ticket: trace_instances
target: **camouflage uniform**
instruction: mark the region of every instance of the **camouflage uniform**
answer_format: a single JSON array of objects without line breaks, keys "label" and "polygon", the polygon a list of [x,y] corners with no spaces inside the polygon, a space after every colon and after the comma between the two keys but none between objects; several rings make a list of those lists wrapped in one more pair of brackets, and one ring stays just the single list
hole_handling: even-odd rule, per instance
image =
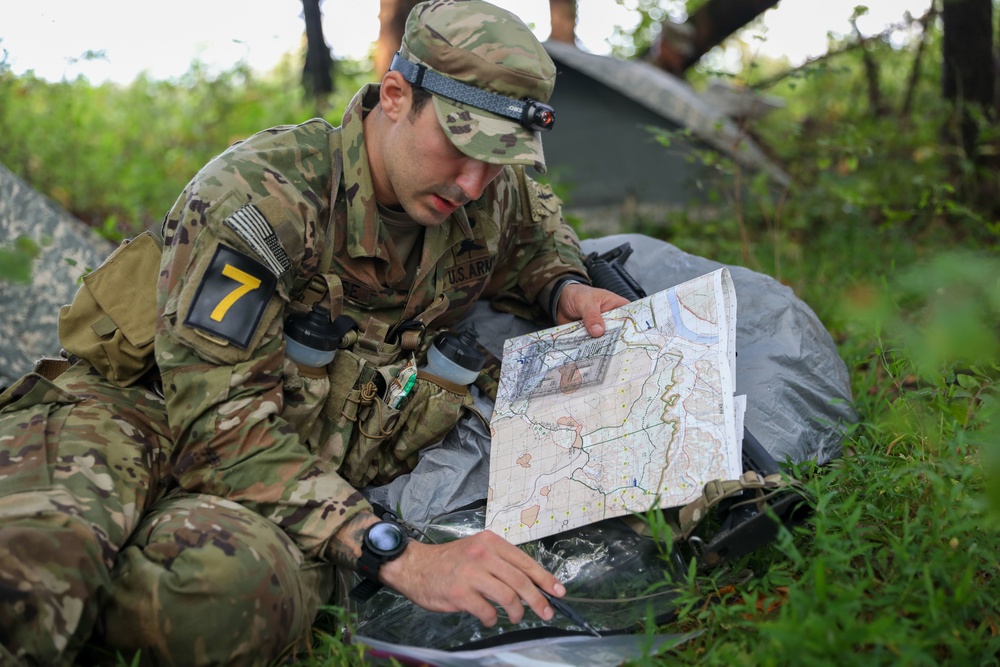
[{"label": "camouflage uniform", "polygon": [[[392,410],[380,401],[379,385],[426,347],[427,339],[386,337],[391,327],[407,321],[431,333],[456,321],[480,297],[543,314],[552,284],[570,275],[586,281],[577,240],[561,218],[556,197],[524,176],[522,165],[540,162],[540,145],[490,133],[511,127],[435,97],[435,112],[461,151],[507,165],[479,200],[457,210],[443,226],[426,228],[419,269],[411,287],[401,286],[402,264],[378,215],[364,143],[362,116],[378,101],[376,85],[359,91],[337,130],[321,120],[266,130],[227,150],[198,173],[166,217],[156,305],[155,369],[130,386],[120,387],[83,360],[53,380],[29,374],[0,397],[0,656],[5,664],[66,664],[95,631],[112,648],[130,656],[138,649],[151,664],[262,664],[308,633],[318,605],[332,593],[332,537],[347,520],[369,507],[356,488],[390,479],[411,467],[417,450],[442,436],[469,402],[468,389],[422,378],[406,405]],[[528,56],[507,45],[530,42],[522,35],[474,44],[479,27],[510,16],[485,4],[440,0],[414,9],[403,52],[433,66],[436,55],[421,53],[412,36],[435,19],[426,12],[443,9],[462,50],[499,50],[539,77],[529,85],[515,78],[498,93],[547,99],[555,72],[540,46]],[[286,357],[283,330],[286,315],[305,312],[318,301],[359,323],[356,341],[324,369],[301,368]]]}]

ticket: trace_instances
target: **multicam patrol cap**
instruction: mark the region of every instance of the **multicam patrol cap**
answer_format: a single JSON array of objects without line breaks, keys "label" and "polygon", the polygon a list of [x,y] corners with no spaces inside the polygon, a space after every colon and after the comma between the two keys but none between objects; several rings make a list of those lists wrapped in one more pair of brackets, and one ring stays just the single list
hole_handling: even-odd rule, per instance
[{"label": "multicam patrol cap", "polygon": [[408,17],[400,50],[390,69],[400,72],[408,81],[433,93],[433,104],[440,124],[454,145],[466,155],[488,163],[529,165],[544,173],[545,167],[540,132],[553,126],[554,115],[547,105],[555,83],[556,70],[552,61],[530,29],[514,14],[481,0],[431,0],[415,6]]}]

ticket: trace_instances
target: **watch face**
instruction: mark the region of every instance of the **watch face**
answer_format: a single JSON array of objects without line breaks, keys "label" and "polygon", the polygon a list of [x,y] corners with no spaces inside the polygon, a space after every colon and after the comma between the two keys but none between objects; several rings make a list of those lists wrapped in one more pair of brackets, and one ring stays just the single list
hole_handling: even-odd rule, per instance
[{"label": "watch face", "polygon": [[380,555],[390,556],[398,554],[406,541],[406,535],[402,528],[397,524],[389,522],[382,522],[371,525],[365,536],[365,540],[371,550]]}]

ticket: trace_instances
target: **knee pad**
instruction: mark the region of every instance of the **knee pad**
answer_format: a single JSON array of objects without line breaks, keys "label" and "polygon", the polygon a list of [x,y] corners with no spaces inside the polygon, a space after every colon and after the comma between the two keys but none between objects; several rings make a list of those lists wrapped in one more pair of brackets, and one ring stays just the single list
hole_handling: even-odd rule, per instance
[{"label": "knee pad", "polygon": [[102,616],[103,639],[109,648],[130,659],[138,651],[142,664],[167,665],[267,665],[296,642],[307,637],[319,606],[331,595],[334,569],[329,565],[306,559],[296,545],[274,523],[235,503],[211,496],[185,495],[169,498],[158,504],[144,519],[118,559],[112,573],[112,597]]}]

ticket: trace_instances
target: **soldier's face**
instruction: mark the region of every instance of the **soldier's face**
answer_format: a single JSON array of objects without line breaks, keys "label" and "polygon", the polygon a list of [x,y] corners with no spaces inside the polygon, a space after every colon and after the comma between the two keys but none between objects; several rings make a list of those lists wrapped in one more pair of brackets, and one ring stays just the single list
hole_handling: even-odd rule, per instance
[{"label": "soldier's face", "polygon": [[383,166],[391,195],[396,201],[382,204],[401,206],[417,223],[426,226],[441,225],[457,208],[480,197],[485,189],[502,171],[503,165],[490,164],[470,158],[459,151],[446,136],[437,119],[433,107],[433,102],[429,100],[415,117],[406,108],[394,124],[383,153]]}]

